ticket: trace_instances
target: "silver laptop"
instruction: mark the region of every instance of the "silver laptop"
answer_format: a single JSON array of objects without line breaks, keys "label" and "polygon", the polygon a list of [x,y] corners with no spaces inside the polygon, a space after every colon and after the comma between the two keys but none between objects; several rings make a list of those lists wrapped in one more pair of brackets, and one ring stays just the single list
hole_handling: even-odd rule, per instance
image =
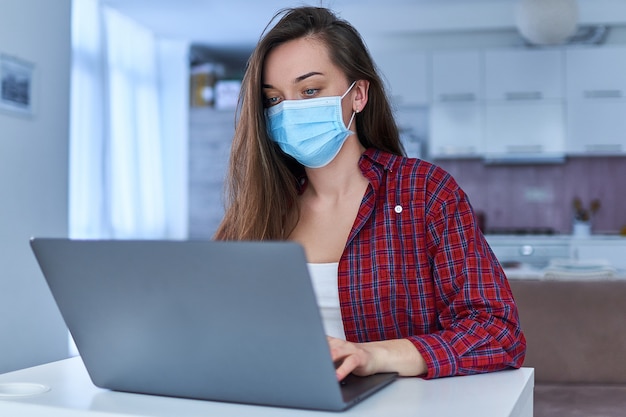
[{"label": "silver laptop", "polygon": [[73,337],[89,375],[96,386],[119,391],[241,403],[322,410],[344,410],[393,381],[396,374],[380,374],[365,378],[351,376],[341,383],[337,381],[321,319],[301,246],[291,242],[144,241],[106,240],[81,240],[33,238],[31,245],[59,309]]}]

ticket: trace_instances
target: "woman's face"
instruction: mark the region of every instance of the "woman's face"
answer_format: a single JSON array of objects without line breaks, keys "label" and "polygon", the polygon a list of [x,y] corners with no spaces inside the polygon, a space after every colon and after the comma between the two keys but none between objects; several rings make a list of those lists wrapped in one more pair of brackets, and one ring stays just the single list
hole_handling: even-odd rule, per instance
[{"label": "woman's face", "polygon": [[[264,94],[264,107],[270,107],[279,103],[284,100],[297,100],[328,96],[342,96],[348,89],[350,85],[345,74],[330,61],[327,48],[321,41],[309,38],[300,38],[282,44],[275,48],[267,55],[263,69],[262,89]],[[349,121],[353,111],[353,95],[357,89],[352,89],[342,100],[343,115],[344,123]]]}]

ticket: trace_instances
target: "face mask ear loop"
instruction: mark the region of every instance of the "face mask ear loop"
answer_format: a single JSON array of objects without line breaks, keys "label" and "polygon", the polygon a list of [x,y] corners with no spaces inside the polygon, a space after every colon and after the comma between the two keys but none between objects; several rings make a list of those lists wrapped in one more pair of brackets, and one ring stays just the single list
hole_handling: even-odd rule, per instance
[{"label": "face mask ear loop", "polygon": [[354,119],[357,112],[355,111],[353,111],[353,112],[348,125],[347,128],[349,130],[352,123]]},{"label": "face mask ear loop", "polygon": [[[342,99],[349,93],[356,83],[356,81],[354,81],[350,86],[346,92],[341,96],[341,100]],[[349,122],[347,126],[348,131],[349,130],[352,123],[357,112],[353,111],[352,115]]]},{"label": "face mask ear loop", "polygon": [[341,100],[342,99],[349,93],[356,83],[356,81],[354,81],[350,86],[346,92],[341,96]]}]

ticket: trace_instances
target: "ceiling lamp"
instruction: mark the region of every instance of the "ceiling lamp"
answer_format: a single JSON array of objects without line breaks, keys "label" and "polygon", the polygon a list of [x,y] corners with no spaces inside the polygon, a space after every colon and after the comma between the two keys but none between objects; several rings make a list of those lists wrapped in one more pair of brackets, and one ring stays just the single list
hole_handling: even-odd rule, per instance
[{"label": "ceiling lamp", "polygon": [[578,5],[576,0],[518,0],[516,7],[516,23],[519,30],[523,37],[530,43],[540,45],[553,45],[563,43],[576,32],[578,20]]}]

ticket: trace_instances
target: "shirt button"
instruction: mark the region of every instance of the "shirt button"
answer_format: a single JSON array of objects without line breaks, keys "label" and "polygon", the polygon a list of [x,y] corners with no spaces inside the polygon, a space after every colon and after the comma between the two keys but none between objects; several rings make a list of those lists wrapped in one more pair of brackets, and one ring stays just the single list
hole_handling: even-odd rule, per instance
[{"label": "shirt button", "polygon": [[396,205],[394,209],[395,212],[399,214],[400,213],[404,210],[403,209],[401,205]]}]

